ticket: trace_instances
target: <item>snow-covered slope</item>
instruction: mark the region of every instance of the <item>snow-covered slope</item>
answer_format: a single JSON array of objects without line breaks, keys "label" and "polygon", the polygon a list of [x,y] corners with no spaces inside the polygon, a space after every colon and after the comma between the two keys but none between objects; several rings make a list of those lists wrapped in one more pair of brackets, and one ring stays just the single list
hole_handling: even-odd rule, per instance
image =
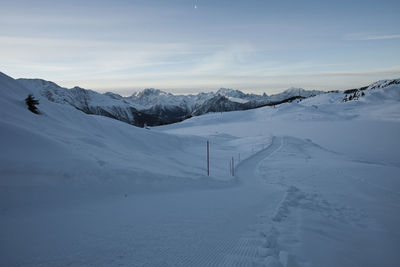
[{"label": "snow-covered slope", "polygon": [[[62,89],[53,88],[49,91],[43,90],[43,94],[57,90],[57,94],[46,97],[38,93],[38,88],[28,89],[22,86],[20,82],[0,73],[0,140],[2,149],[0,155],[0,171],[2,175],[1,184],[37,183],[37,179],[50,183],[61,178],[66,181],[78,179],[80,183],[86,181],[93,183],[98,180],[108,180],[112,178],[114,183],[119,183],[121,179],[133,182],[137,179],[164,177],[169,176],[176,178],[199,177],[205,174],[198,167],[184,165],[178,158],[194,158],[193,163],[202,156],[189,150],[203,143],[202,139],[186,139],[138,128],[122,122],[101,116],[88,115],[69,105],[64,105],[64,101],[71,101],[71,95],[77,96],[81,103],[86,103],[90,99],[98,101],[104,100],[96,93],[78,88],[71,89],[61,100],[61,94],[66,92]],[[40,102],[38,108],[41,114],[37,115],[28,110],[24,100],[29,94],[33,94]],[[46,83],[46,89],[55,85],[51,83]],[[55,97],[50,102],[47,97]],[[174,160],[166,160],[172,156]]]},{"label": "snow-covered slope", "polygon": [[[345,101],[357,100],[361,97],[371,93],[371,90],[390,88],[398,86],[400,83],[400,79],[393,79],[391,80],[384,80],[378,81],[368,86],[363,87],[355,89],[351,89],[344,91],[345,96],[344,97],[342,101],[347,102]],[[384,94],[380,97],[377,98],[385,99],[387,98],[386,93],[387,92],[379,92]]]},{"label": "snow-covered slope", "polygon": [[98,93],[90,90],[86,90],[79,87],[75,87],[71,89],[65,89],[52,82],[38,79],[18,79],[17,81],[26,88],[28,88],[38,96],[40,95],[46,97],[49,101],[61,104],[67,104],[76,108],[77,109],[89,114],[101,115],[117,119],[134,125],[139,112],[130,104],[118,95],[109,93],[104,95]]}]

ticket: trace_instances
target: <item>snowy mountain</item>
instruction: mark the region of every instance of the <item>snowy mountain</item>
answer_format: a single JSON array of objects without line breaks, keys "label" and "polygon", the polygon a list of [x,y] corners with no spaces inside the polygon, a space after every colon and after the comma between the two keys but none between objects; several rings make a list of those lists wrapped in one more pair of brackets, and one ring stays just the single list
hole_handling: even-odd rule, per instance
[{"label": "snowy mountain", "polygon": [[[70,89],[63,88],[52,82],[39,79],[18,79],[17,81],[25,87],[33,90],[38,94],[44,96],[52,102],[70,105],[88,114],[100,115],[123,121],[134,125],[143,127],[145,124],[151,126],[173,123],[195,116],[202,115],[211,112],[221,112],[239,110],[245,110],[280,103],[300,97],[303,98],[319,94],[323,91],[307,91],[303,89],[290,89],[280,94],[269,96],[266,95],[246,94],[238,90],[222,88],[216,92],[204,93],[200,93],[196,95],[176,95],[156,89],[146,89],[141,92],[137,92],[128,97],[123,97],[117,94],[110,92],[103,94],[77,87]],[[301,91],[300,95],[297,93]]]},{"label": "snowy mountain", "polygon": [[365,86],[360,88],[345,90],[344,93],[345,95],[342,101],[345,102],[354,100],[358,100],[361,97],[365,96],[366,92],[370,92],[372,90],[379,89],[383,89],[391,86],[395,86],[400,84],[400,79],[393,79],[389,80],[381,80],[374,83],[368,86]]},{"label": "snowy mountain", "polygon": [[289,99],[294,97],[305,98],[306,98],[318,95],[324,92],[317,90],[306,90],[302,88],[296,88],[292,87],[279,94],[273,95],[269,99],[273,102],[277,102],[281,101],[285,99]]},{"label": "snowy mountain", "polygon": [[[299,99],[299,100],[325,93],[326,92],[315,90],[307,90],[300,88],[291,88],[281,93],[269,96],[264,93],[263,95],[247,94],[237,90],[222,88],[216,92],[202,93],[194,95],[176,95],[152,88],[137,92],[128,97],[124,97],[110,92],[103,94],[77,87],[70,89],[63,88],[52,82],[39,79],[17,79],[18,83],[28,88],[45,97],[50,101],[57,103],[70,105],[88,114],[100,115],[116,119],[134,125],[142,127],[145,125],[154,126],[168,124],[178,122],[184,120],[193,116],[197,116],[212,112],[223,112],[239,110],[245,110],[267,106],[277,105]],[[344,95],[341,101],[355,100],[364,95],[366,90],[381,89],[394,84],[398,84],[400,80],[396,80],[391,80],[379,81],[368,86],[357,89],[352,89],[344,91]]]}]

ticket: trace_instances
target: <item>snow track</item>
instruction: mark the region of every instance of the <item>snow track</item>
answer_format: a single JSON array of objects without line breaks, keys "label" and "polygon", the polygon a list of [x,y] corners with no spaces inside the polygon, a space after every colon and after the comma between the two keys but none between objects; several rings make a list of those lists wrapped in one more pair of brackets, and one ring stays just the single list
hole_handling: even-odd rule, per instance
[{"label": "snow track", "polygon": [[[216,189],[148,194],[138,194],[130,196],[123,196],[101,201],[94,201],[84,205],[42,210],[40,216],[28,216],[21,214],[6,216],[0,223],[0,227],[7,230],[2,235],[4,239],[10,241],[8,248],[1,253],[3,263],[9,266],[85,266],[89,263],[98,266],[251,266],[257,258],[263,238],[260,234],[260,224],[264,219],[263,212],[274,209],[282,196],[282,190],[275,190],[275,186],[269,186],[258,177],[254,176],[255,168],[261,161],[279,148],[281,140],[274,137],[272,145],[239,165],[238,172],[242,181],[239,185]],[[26,256],[22,258],[15,254],[6,252],[17,251]],[[81,240],[77,244],[75,240]]]},{"label": "snow track", "polygon": [[[270,256],[275,252],[276,247],[275,246],[276,240],[272,240],[272,237],[265,238],[263,231],[268,226],[268,222],[267,218],[271,215],[269,213],[278,202],[279,198],[282,194],[281,190],[276,190],[276,186],[267,187],[265,183],[258,175],[258,167],[261,162],[269,157],[279,150],[282,145],[282,138],[273,136],[271,144],[267,148],[260,151],[251,157],[240,163],[237,169],[237,175],[239,179],[243,184],[243,190],[246,190],[249,195],[256,193],[264,194],[266,198],[263,203],[264,207],[258,215],[255,223],[248,226],[248,230],[244,233],[242,235],[236,247],[228,254],[215,266],[264,266],[262,258]],[[273,245],[267,253],[263,246],[267,243]],[[260,187],[263,191],[259,191]]]}]

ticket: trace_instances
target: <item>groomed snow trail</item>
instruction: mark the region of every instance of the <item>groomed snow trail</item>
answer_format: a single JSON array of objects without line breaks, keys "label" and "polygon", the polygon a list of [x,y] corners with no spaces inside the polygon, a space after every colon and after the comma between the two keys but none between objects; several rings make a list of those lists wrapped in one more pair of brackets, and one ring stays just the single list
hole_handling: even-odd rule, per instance
[{"label": "groomed snow trail", "polygon": [[251,157],[241,162],[238,166],[236,174],[238,178],[243,184],[242,188],[246,195],[258,194],[265,195],[265,199],[262,204],[262,208],[257,211],[257,219],[247,226],[247,230],[241,234],[239,241],[233,249],[223,257],[222,261],[218,262],[217,266],[248,266],[263,265],[263,259],[264,255],[262,251],[262,247],[265,243],[264,229],[268,226],[268,218],[273,214],[271,213],[278,204],[284,192],[279,186],[273,185],[266,186],[266,183],[261,178],[258,171],[260,163],[278,151],[282,145],[282,139],[278,137],[273,137],[271,143],[267,148],[260,151]]},{"label": "groomed snow trail", "polygon": [[272,211],[282,197],[283,191],[276,186],[268,185],[255,175],[255,168],[260,162],[279,148],[281,142],[279,138],[274,138],[272,144],[266,149],[238,165],[239,185],[223,188],[191,191],[139,194],[111,198],[63,207],[59,207],[5,216],[0,225],[4,232],[3,239],[9,245],[0,254],[3,263],[7,266],[234,266],[251,266],[256,258],[258,245],[248,234],[255,231],[261,241],[258,224],[262,223],[266,211]]}]

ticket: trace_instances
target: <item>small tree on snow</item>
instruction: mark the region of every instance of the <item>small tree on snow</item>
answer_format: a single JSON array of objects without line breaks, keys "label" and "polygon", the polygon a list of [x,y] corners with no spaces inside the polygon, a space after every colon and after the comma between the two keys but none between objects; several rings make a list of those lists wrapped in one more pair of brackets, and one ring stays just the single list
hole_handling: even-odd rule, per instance
[{"label": "small tree on snow", "polygon": [[25,101],[27,105],[29,110],[34,113],[37,114],[39,114],[39,111],[36,106],[37,105],[39,104],[39,101],[34,98],[32,94],[29,94],[27,98],[26,97]]}]

